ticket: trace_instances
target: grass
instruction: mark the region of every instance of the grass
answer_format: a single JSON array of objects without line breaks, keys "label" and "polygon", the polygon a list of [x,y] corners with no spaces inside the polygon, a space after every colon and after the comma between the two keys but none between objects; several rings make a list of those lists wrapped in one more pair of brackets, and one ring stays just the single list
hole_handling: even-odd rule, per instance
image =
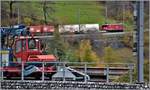
[{"label": "grass", "polygon": [[[84,24],[96,23],[100,24],[100,25],[105,23],[106,22],[105,17],[105,9],[104,4],[102,4],[96,1],[54,1],[50,2],[48,1],[46,6],[48,7],[47,10],[47,21],[50,22],[59,22],[61,24],[79,24],[77,23]],[[43,2],[40,2],[37,0],[33,1],[27,1],[17,2],[13,4],[13,9],[17,14],[17,9],[19,4],[20,15],[21,14],[27,16],[34,17],[40,20],[44,20],[43,9]],[[7,2],[2,2],[2,3],[8,12],[9,12],[9,3]],[[116,23],[116,21],[111,19],[107,19],[107,23]],[[54,11],[53,13],[50,8],[50,6]],[[33,23],[37,22],[34,19]]]},{"label": "grass", "polygon": [[[57,18],[58,22],[60,22],[62,24],[76,24],[81,23],[79,24],[84,24],[89,23],[87,24],[93,23],[104,24],[106,22],[105,18],[105,14],[104,14],[105,9],[103,5],[97,2],[87,1],[89,2],[82,1],[84,2],[78,2],[80,1],[76,2],[75,1],[73,2],[55,2],[55,4],[51,7],[54,7],[56,11],[54,12],[52,16],[55,18]],[[116,23],[116,21],[114,20],[109,19],[108,18],[107,23]]]},{"label": "grass", "polygon": [[62,24],[72,24],[83,23],[81,24],[90,23],[102,23],[106,22],[104,20],[103,10],[103,6],[102,5],[97,3],[98,2],[87,1],[89,2],[81,1],[76,2],[74,1],[75,2],[69,1],[71,2],[64,1],[66,2],[55,2],[55,4],[51,4],[51,7],[53,7],[55,11],[55,12],[48,16],[50,17],[50,16],[54,18],[56,18],[56,20]]}]

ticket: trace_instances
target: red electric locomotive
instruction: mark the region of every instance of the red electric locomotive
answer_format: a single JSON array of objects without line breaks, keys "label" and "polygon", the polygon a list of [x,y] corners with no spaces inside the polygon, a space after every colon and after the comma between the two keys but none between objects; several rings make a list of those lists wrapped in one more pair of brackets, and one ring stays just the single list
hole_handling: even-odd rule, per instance
[{"label": "red electric locomotive", "polygon": [[102,25],[101,25],[100,29],[101,31],[114,32],[123,32],[124,30],[124,26],[121,24],[104,24]]}]

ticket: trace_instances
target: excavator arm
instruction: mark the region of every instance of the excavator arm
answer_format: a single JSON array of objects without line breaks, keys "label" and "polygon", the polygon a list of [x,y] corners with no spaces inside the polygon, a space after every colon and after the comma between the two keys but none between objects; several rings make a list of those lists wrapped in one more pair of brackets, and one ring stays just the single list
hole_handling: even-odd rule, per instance
[{"label": "excavator arm", "polygon": [[30,35],[30,34],[27,27],[25,25],[19,24],[21,25],[16,25],[12,27],[2,27],[0,28],[1,36],[1,44],[3,49],[8,48],[8,47],[11,48],[14,42],[15,37],[19,36],[23,36]]}]

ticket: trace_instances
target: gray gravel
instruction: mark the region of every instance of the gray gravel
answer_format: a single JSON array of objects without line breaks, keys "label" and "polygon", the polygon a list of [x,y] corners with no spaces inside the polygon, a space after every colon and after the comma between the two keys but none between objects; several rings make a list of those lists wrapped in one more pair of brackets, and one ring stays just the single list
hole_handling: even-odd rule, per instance
[{"label": "gray gravel", "polygon": [[126,90],[133,89],[135,90],[140,89],[148,89],[146,90],[150,89],[150,87],[148,85],[142,84],[136,84],[120,83],[108,83],[92,82],[83,83],[85,82],[65,81],[67,82],[59,81],[27,81],[7,80],[3,80],[5,81],[1,81],[1,88],[4,89],[43,89],[58,90],[93,90],[108,89],[122,89]]}]

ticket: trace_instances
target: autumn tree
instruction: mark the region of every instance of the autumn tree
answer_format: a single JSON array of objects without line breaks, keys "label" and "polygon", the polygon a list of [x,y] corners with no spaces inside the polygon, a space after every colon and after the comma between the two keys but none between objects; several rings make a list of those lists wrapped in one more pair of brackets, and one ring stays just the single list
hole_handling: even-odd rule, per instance
[{"label": "autumn tree", "polygon": [[32,21],[33,22],[31,18],[25,17],[23,20],[25,25],[31,25]]},{"label": "autumn tree", "polygon": [[89,40],[82,40],[80,43],[79,47],[76,53],[77,57],[78,57],[79,61],[84,62],[98,62],[99,60],[98,56],[96,54],[92,49],[92,48],[91,44]]}]

